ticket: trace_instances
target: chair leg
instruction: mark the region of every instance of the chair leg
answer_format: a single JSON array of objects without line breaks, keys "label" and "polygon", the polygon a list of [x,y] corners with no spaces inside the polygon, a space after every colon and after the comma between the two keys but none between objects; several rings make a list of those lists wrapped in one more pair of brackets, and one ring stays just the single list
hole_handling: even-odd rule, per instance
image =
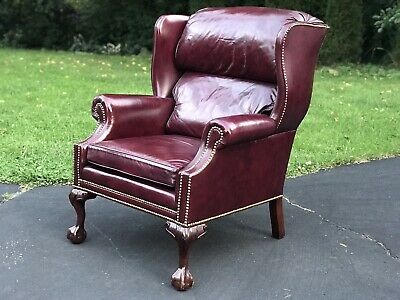
[{"label": "chair leg", "polygon": [[97,196],[88,192],[77,189],[72,189],[69,195],[69,199],[71,204],[74,208],[77,214],[77,218],[76,225],[69,228],[67,234],[67,238],[74,244],[79,244],[83,242],[86,238],[86,232],[84,228],[85,216],[85,204],[86,200],[95,198]]},{"label": "chair leg", "polygon": [[178,244],[179,250],[179,266],[175,273],[171,276],[171,283],[174,287],[176,289],[180,291],[185,291],[191,288],[193,284],[193,278],[190,272],[188,267],[189,255],[189,249],[192,242],[200,237],[205,234],[206,230],[206,225],[204,224],[188,228],[182,227],[176,224],[171,222],[166,222],[166,231],[174,237]]},{"label": "chair leg", "polygon": [[284,219],[282,197],[277,199],[269,202],[269,207],[271,223],[272,231],[272,236],[277,239],[282,239],[285,235]]}]

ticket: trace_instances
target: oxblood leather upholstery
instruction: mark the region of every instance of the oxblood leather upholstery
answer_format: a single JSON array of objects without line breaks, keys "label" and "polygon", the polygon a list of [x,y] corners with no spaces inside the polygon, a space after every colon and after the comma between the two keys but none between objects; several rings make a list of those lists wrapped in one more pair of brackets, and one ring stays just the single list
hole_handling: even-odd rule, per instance
[{"label": "oxblood leather upholstery", "polygon": [[200,139],[174,135],[155,135],[153,136],[146,136],[105,141],[88,146],[87,157],[89,164],[94,164],[104,168],[114,170],[135,177],[174,187],[178,172],[192,160],[196,154],[200,144]]},{"label": "oxblood leather upholstery", "polygon": [[92,112],[99,125],[91,137],[75,146],[75,187],[159,216],[187,228],[233,212],[282,197],[284,179],[295,132],[307,111],[311,97],[313,77],[319,49],[328,27],[319,20],[300,12],[267,8],[237,7],[238,8],[204,9],[191,16],[162,16],[155,25],[152,67],[152,81],[154,96],[102,95],[94,98]]},{"label": "oxblood leather upholstery", "polygon": [[204,128],[210,120],[221,117],[240,114],[271,113],[276,96],[276,85],[262,82],[253,82],[246,80],[194,73],[186,72],[179,80],[176,84],[173,90],[173,97],[176,103],[175,108],[167,124],[167,132],[188,135],[197,137],[201,137]]}]

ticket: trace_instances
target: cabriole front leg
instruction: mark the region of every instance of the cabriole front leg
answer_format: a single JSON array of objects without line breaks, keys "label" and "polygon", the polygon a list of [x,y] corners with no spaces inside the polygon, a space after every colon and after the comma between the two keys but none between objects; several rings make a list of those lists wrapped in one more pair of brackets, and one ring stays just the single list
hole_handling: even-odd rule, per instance
[{"label": "cabriole front leg", "polygon": [[176,289],[180,291],[185,291],[192,287],[193,283],[193,277],[190,272],[188,267],[189,255],[189,249],[192,242],[200,237],[205,234],[206,230],[206,225],[204,224],[188,228],[182,227],[176,224],[171,222],[166,222],[166,231],[174,237],[178,244],[179,252],[179,267],[176,271],[171,278],[171,283],[174,287]]},{"label": "cabriole front leg", "polygon": [[79,244],[83,242],[86,238],[86,232],[84,228],[85,216],[85,204],[86,200],[95,198],[97,196],[88,192],[77,189],[72,189],[69,195],[69,199],[71,204],[74,208],[77,214],[77,218],[76,225],[69,228],[67,233],[67,237],[71,242],[75,244]]}]

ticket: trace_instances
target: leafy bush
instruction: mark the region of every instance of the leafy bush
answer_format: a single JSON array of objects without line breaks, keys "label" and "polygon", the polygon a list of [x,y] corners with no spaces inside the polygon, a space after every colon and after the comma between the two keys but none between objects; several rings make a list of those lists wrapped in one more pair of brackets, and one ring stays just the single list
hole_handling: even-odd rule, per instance
[{"label": "leafy bush", "polygon": [[63,0],[2,0],[0,3],[0,39],[2,43],[7,46],[35,48],[40,47],[60,49],[69,47],[74,34],[77,17],[77,13],[70,4]]},{"label": "leafy bush", "polygon": [[[387,57],[400,57],[400,32],[392,23],[399,22],[399,0],[306,0],[302,1],[294,0],[184,0],[178,1],[156,0],[151,1],[123,0],[0,0],[0,45],[15,47],[65,49],[114,54],[137,54],[143,50],[152,48],[152,34],[155,21],[161,14],[189,14],[201,8],[209,6],[236,6],[249,5],[277,7],[305,11],[325,21],[331,26],[321,56],[321,63],[352,62],[388,62]],[[377,32],[374,22],[379,26],[381,33]]]},{"label": "leafy bush", "polygon": [[390,45],[392,50],[389,54],[389,56],[394,64],[400,65],[400,2],[398,2],[394,5],[384,10],[382,9],[379,15],[374,15],[373,18],[377,21],[373,24],[376,26],[377,30],[380,34],[384,34],[388,32],[391,33]]},{"label": "leafy bush", "polygon": [[385,10],[382,9],[379,15],[374,15],[374,19],[377,21],[373,24],[378,28],[378,32],[381,33],[386,28],[394,27],[396,26],[400,26],[400,2],[395,5],[396,6],[386,8]]},{"label": "leafy bush", "polygon": [[321,58],[326,64],[339,63],[355,63],[360,61],[362,49],[362,32],[363,28],[362,17],[362,0],[329,0],[327,6],[325,20],[330,27],[327,37],[321,52]]}]

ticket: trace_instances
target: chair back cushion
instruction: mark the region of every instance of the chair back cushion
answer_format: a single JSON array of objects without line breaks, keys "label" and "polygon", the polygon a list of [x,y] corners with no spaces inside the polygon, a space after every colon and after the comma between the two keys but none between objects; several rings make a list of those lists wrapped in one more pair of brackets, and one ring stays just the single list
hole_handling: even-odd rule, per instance
[{"label": "chair back cushion", "polygon": [[272,84],[211,75],[186,72],[178,81],[173,90],[173,96],[176,102],[174,111],[169,120],[167,126],[169,132],[172,133],[197,137],[201,137],[205,125],[211,120],[215,118],[232,115],[260,113],[268,113],[272,110],[276,94],[276,85]]},{"label": "chair back cushion", "polygon": [[274,95],[273,91],[276,87],[275,54],[275,45],[277,36],[282,26],[293,18],[299,16],[299,12],[261,7],[233,7],[231,8],[209,8],[201,10],[191,16],[188,21],[177,46],[175,57],[175,63],[183,75],[174,88],[173,95],[176,105],[167,125],[167,131],[171,133],[182,134],[200,137],[207,122],[214,118],[233,115],[265,112],[273,106]]}]

